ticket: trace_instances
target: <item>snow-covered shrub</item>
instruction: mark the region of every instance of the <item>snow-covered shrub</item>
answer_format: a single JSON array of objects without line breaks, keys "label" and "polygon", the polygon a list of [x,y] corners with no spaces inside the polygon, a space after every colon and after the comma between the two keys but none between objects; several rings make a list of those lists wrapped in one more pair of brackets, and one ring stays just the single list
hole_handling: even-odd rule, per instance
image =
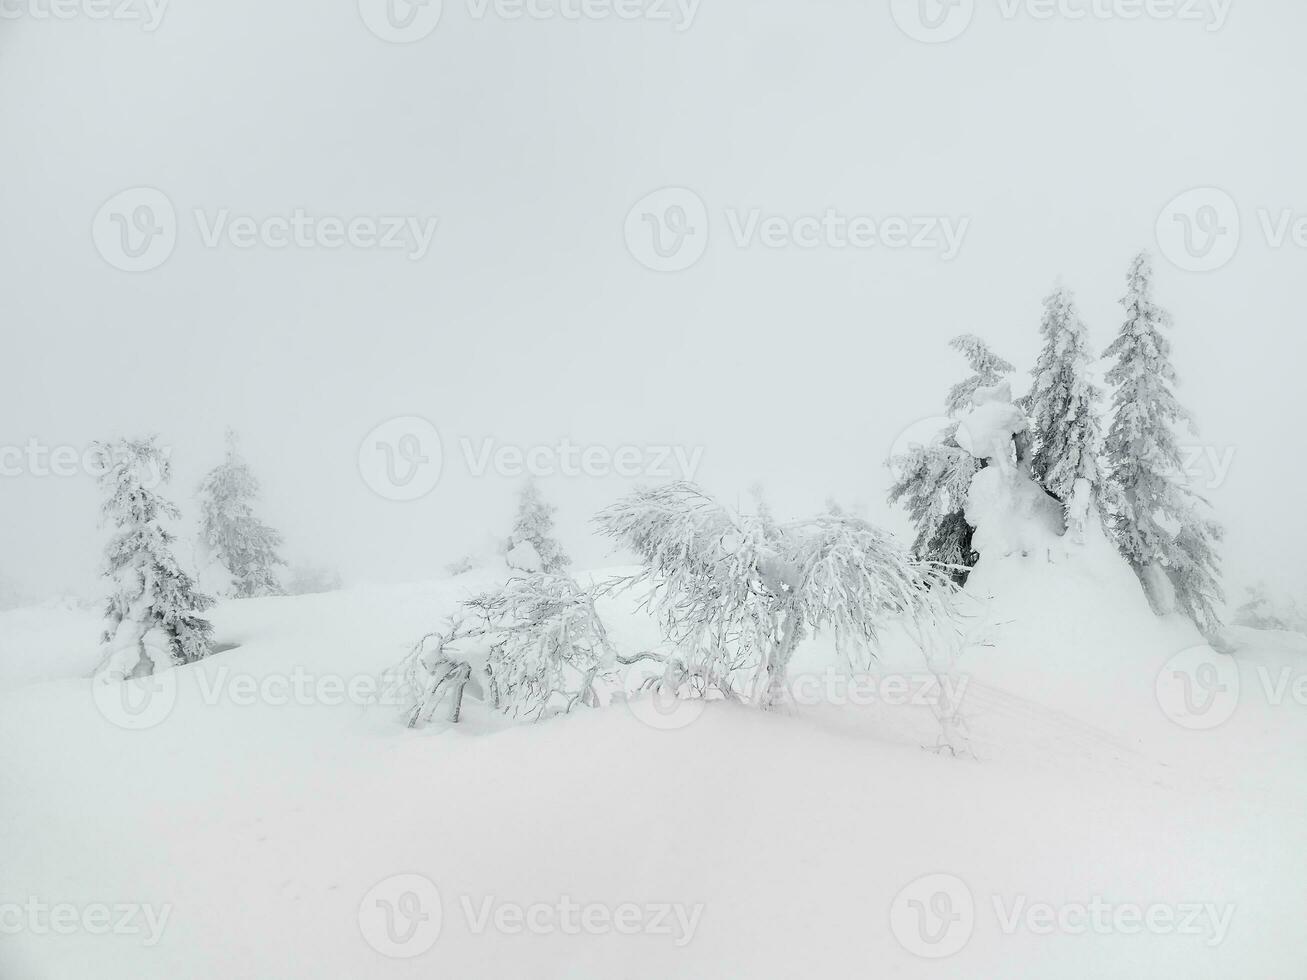
[{"label": "snow-covered shrub", "polygon": [[478,567],[478,563],[476,559],[469,555],[447,564],[445,568],[446,573],[451,577],[455,577],[466,574],[474,570]]},{"label": "snow-covered shrub", "polygon": [[1307,614],[1295,600],[1285,595],[1273,595],[1265,582],[1260,582],[1247,589],[1247,599],[1235,612],[1233,621],[1235,625],[1262,630],[1275,630],[1307,633]]},{"label": "snow-covered shrub", "polygon": [[102,507],[103,519],[116,530],[106,549],[106,575],[114,585],[107,603],[102,662],[95,673],[106,679],[118,679],[150,673],[201,659],[210,653],[211,624],[199,615],[213,604],[212,598],[199,592],[172,554],[173,535],[165,529],[162,521],[179,517],[177,508],[153,490],[170,476],[169,462],[153,438],[140,441],[123,440],[94,447],[101,466],[99,482],[108,495]]},{"label": "snow-covered shrub", "polygon": [[1128,314],[1117,338],[1104,355],[1117,361],[1106,377],[1113,387],[1114,414],[1105,445],[1113,513],[1110,523],[1118,548],[1148,583],[1151,566],[1161,566],[1173,582],[1177,605],[1210,637],[1221,627],[1217,605],[1224,601],[1216,545],[1224,536],[1221,527],[1203,514],[1208,502],[1188,488],[1182,472],[1182,460],[1174,425],[1183,421],[1194,432],[1191,416],[1179,403],[1172,389],[1178,378],[1171,362],[1171,343],[1162,331],[1173,323],[1168,313],[1153,302],[1151,260],[1143,253],[1132,262],[1123,304]]},{"label": "snow-covered shrub", "polygon": [[229,595],[239,598],[282,594],[283,590],[279,580],[277,567],[287,564],[278,553],[283,541],[280,533],[260,521],[253,511],[253,502],[258,498],[259,484],[243,458],[239,455],[235,433],[230,431],[227,435],[227,454],[225,460],[202,479],[198,494],[201,511],[200,539],[205,552],[213,557],[228,574],[230,581]]},{"label": "snow-covered shrub", "polygon": [[515,718],[537,719],[571,711],[576,705],[596,706],[602,698],[600,691],[616,666],[616,655],[594,605],[595,596],[566,575],[538,572],[510,580],[501,589],[466,600],[445,631],[422,637],[398,669],[398,678],[414,702],[407,721],[410,727],[423,727],[443,708],[446,721],[459,721],[468,688],[489,706]]},{"label": "snow-covered shrub", "polygon": [[518,510],[511,533],[504,547],[505,558],[509,566],[520,571],[554,574],[563,572],[572,563],[559,542],[553,537],[554,515],[556,508],[546,503],[534,481],[528,481],[519,493]]},{"label": "snow-covered shrub", "polygon": [[614,584],[614,588],[648,588],[647,602],[686,669],[708,679],[714,688],[771,706],[784,698],[788,666],[798,644],[809,633],[829,628],[843,657],[875,659],[881,632],[892,620],[901,621],[926,649],[950,632],[952,583],[940,567],[914,560],[885,533],[858,518],[832,513],[789,524],[776,523],[768,514],[735,515],[691,484],[683,482],[635,493],[600,513],[596,520],[602,532],[635,551],[643,561],[642,572]]}]

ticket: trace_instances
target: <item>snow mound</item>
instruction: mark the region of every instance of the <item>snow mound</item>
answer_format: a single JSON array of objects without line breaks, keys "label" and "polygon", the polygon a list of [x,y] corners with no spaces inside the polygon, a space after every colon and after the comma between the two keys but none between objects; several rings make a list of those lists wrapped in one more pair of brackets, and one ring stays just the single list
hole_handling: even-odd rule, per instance
[{"label": "snow mound", "polygon": [[[674,715],[623,704],[482,737],[404,730],[402,709],[323,697],[242,697],[272,679],[351,680],[379,675],[469,594],[495,584],[479,573],[441,582],[223,603],[214,610],[216,640],[239,647],[167,673],[175,704],[155,725],[130,731],[110,722],[82,673],[94,657],[94,630],[82,641],[86,659],[68,679],[0,693],[0,838],[6,841],[0,903],[141,903],[169,913],[159,936],[19,932],[0,941],[0,977],[85,977],[90,963],[98,980],[254,977],[697,977],[890,976],[913,978],[1148,976],[1222,980],[1235,976],[1287,976],[1307,958],[1307,904],[1295,865],[1266,856],[1305,852],[1304,712],[1255,713],[1197,741],[1188,756],[1170,742],[1146,753],[1120,734],[1140,723],[1125,700],[1110,701],[1117,717],[1097,729],[1067,711],[1064,694],[1112,662],[1135,659],[1130,684],[1149,686],[1153,671],[1136,660],[1166,646],[1166,627],[1103,555],[1059,564],[1017,555],[985,561],[964,601],[993,613],[963,665],[973,676],[964,702],[983,747],[978,760],[930,754],[895,730],[894,713],[883,706],[822,706],[774,714],[703,702]],[[1221,945],[1183,936],[1005,934],[993,903],[1087,901],[1100,894],[1118,902],[1222,902],[1236,906],[1234,923]],[[565,896],[579,904],[678,903],[700,911],[692,934],[536,934],[477,927],[483,905],[556,906]],[[963,882],[975,901],[975,935],[948,961],[918,958],[891,927],[895,901],[912,882],[943,871]],[[417,874],[437,889],[443,917],[434,945],[408,959],[387,959],[361,916],[379,886]],[[650,617],[609,599],[603,611],[624,648],[638,648],[658,634]]]},{"label": "snow mound", "polygon": [[1013,555],[1043,555],[1049,562],[1064,555],[1067,543],[1064,539],[1062,508],[1035,483],[1024,469],[988,466],[973,477],[965,512],[966,519],[975,529],[972,546],[980,554],[991,558]]},{"label": "snow mound", "polygon": [[1014,439],[1026,430],[1025,414],[1012,404],[1010,385],[1005,384],[978,390],[973,397],[975,408],[958,426],[956,440],[961,448],[986,465],[973,479],[965,508],[966,520],[975,530],[972,547],[983,555],[994,556],[1044,554],[1050,557],[1063,549],[1064,522],[1061,505],[1046,494],[1031,477],[1027,468],[1016,461]]},{"label": "snow mound", "polygon": [[[974,642],[961,669],[977,669],[1005,689],[1072,713],[1083,721],[1119,728],[1122,718],[1139,721],[1153,734],[1168,722],[1156,708],[1154,685],[1157,673],[1177,654],[1205,644],[1197,630],[1182,616],[1157,617],[1135,572],[1107,539],[1098,511],[1090,506],[1079,533],[1067,534],[1064,506],[1038,486],[1025,462],[1017,460],[1016,439],[1027,429],[1024,414],[1010,403],[1010,390],[1004,385],[978,391],[974,410],[959,426],[959,444],[988,464],[974,476],[965,510],[966,519],[975,529],[972,545],[981,557],[969,578],[961,608]],[[1123,699],[1132,703],[1130,711],[1121,712]]]},{"label": "snow mound", "polygon": [[974,410],[959,424],[956,439],[959,446],[978,460],[1004,465],[1012,455],[1012,437],[1026,428],[1025,415],[1012,404],[1010,384],[1004,383],[997,386],[979,389],[973,396]]}]

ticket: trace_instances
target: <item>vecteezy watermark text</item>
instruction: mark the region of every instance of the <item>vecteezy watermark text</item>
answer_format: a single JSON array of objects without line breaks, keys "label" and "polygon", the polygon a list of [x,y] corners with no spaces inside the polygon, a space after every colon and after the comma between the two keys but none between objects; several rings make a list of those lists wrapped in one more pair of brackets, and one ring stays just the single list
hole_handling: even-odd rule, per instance
[{"label": "vecteezy watermark text", "polygon": [[[117,461],[112,446],[107,453],[104,448],[95,445],[78,447],[70,444],[50,445],[34,437],[23,444],[0,444],[0,478],[30,477],[43,478],[66,478],[86,475],[97,478],[108,472]],[[150,470],[143,475],[143,484],[147,490],[156,488],[163,482],[161,461],[151,461]],[[170,459],[173,451],[171,446],[161,447],[161,459],[164,463]]]},{"label": "vecteezy watermark text", "polygon": [[689,29],[696,18],[701,0],[465,0],[468,12],[474,20],[484,20],[492,16],[505,21],[535,20],[590,21],[639,21],[668,24],[678,33]]},{"label": "vecteezy watermark text", "polygon": [[1005,22],[1024,20],[1040,23],[1060,22],[1111,21],[1131,22],[1148,21],[1197,25],[1209,32],[1220,31],[1227,23],[1234,0],[999,0],[979,6],[976,0],[889,0],[892,19],[904,34],[919,42],[937,44],[952,41],[966,32],[974,21],[978,7],[988,14],[995,13]]},{"label": "vecteezy watermark text", "polygon": [[901,889],[892,901],[889,914],[891,932],[904,949],[925,959],[942,959],[956,954],[966,947],[978,928],[995,928],[1004,937],[1024,933],[1035,936],[1126,936],[1145,935],[1182,937],[1201,941],[1208,947],[1220,946],[1229,935],[1235,912],[1233,904],[1212,902],[1157,902],[1111,901],[1096,895],[1084,901],[1033,901],[1026,895],[991,894],[992,923],[982,919],[983,906],[978,904],[970,886],[955,874],[935,873],[922,876]]},{"label": "vecteezy watermark text", "polygon": [[116,904],[94,903],[78,904],[67,902],[49,903],[30,896],[25,903],[0,903],[0,936],[26,933],[37,936],[68,936],[78,934],[97,936],[143,936],[142,946],[154,947],[160,940],[173,910],[171,903],[157,907],[151,904],[123,903]]},{"label": "vecteezy watermark text", "polygon": [[[612,446],[582,443],[564,437],[556,442],[527,445],[502,442],[493,438],[474,439],[462,436],[458,441],[459,457],[467,474],[477,479],[489,475],[512,479],[528,477],[555,478],[693,479],[701,464],[704,447],[658,444]],[[387,420],[365,436],[359,447],[358,464],[363,481],[375,492],[388,500],[405,501],[417,500],[434,490],[442,475],[445,457],[441,435],[432,423],[416,415]]]},{"label": "vecteezy watermark text", "polygon": [[[937,673],[886,673],[866,671],[848,671],[832,667],[823,671],[798,673],[786,677],[783,683],[783,697],[788,703],[800,708],[821,707],[849,707],[928,708],[937,714],[952,715],[960,708],[970,684],[969,676]],[[704,713],[706,702],[701,697],[679,697],[676,677],[662,676],[647,666],[634,665],[623,676],[622,700],[638,720],[660,731],[679,731],[694,723]],[[762,698],[773,681],[765,672],[759,672],[747,689],[737,692],[747,700],[755,702]]]},{"label": "vecteezy watermark text", "polygon": [[[212,250],[227,248],[243,251],[263,248],[274,251],[297,250],[353,250],[402,252],[410,261],[421,261],[430,251],[440,221],[437,217],[395,214],[356,214],[348,216],[317,213],[300,206],[271,214],[241,213],[227,207],[190,209],[200,246]],[[158,268],[174,253],[182,223],[170,198],[157,188],[135,187],[116,194],[102,205],[92,223],[92,240],[103,259],[113,267],[126,272],[144,272]]]},{"label": "vecteezy watermark text", "polygon": [[[638,21],[654,24],[669,24],[677,34],[688,30],[695,20],[701,0],[465,0],[465,17],[476,22],[493,19],[506,22],[627,22]],[[434,32],[442,19],[444,4],[439,0],[358,0],[359,12],[365,25],[378,39],[395,44],[408,44],[420,41]]]},{"label": "vecteezy watermark text", "polygon": [[[227,705],[238,708],[261,706],[276,708],[291,707],[340,707],[403,706],[412,702],[414,692],[384,675],[316,672],[298,664],[288,672],[247,673],[233,670],[223,663],[215,668],[206,667],[192,673],[200,701],[207,706]],[[180,696],[177,671],[165,670],[148,676],[118,681],[94,680],[92,684],[93,699],[102,716],[116,727],[130,731],[148,730],[161,724],[171,716]]]},{"label": "vecteezy watermark text", "polygon": [[1155,231],[1159,249],[1172,264],[1187,272],[1213,272],[1231,264],[1246,241],[1258,238],[1270,250],[1296,249],[1307,253],[1307,209],[1278,206],[1259,206],[1252,211],[1252,221],[1246,218],[1247,213],[1227,190],[1210,186],[1190,189],[1171,199],[1159,213]]},{"label": "vecteezy watermark text", "polygon": [[1181,471],[1187,482],[1194,487],[1210,490],[1218,489],[1227,482],[1237,456],[1237,446],[1187,445],[1179,447],[1181,458]]},{"label": "vecteezy watermark text", "polygon": [[125,22],[138,22],[145,33],[154,33],[161,24],[171,0],[0,0],[0,20],[64,21],[81,20]]},{"label": "vecteezy watermark text", "polygon": [[478,936],[491,932],[507,935],[544,935],[559,934],[571,936],[635,935],[666,936],[680,949],[692,941],[704,909],[702,903],[691,906],[675,903],[620,903],[613,905],[595,902],[577,902],[567,895],[560,896],[557,901],[523,904],[502,901],[491,895],[475,901],[468,896],[460,896],[460,906],[471,933]]},{"label": "vecteezy watermark text", "polygon": [[858,250],[918,251],[935,253],[943,262],[957,258],[970,227],[970,218],[935,214],[851,213],[832,208],[805,214],[781,214],[758,207],[726,207],[715,218],[697,192],[685,187],[666,187],[644,196],[629,209],[622,229],[629,253],[644,266],[658,272],[679,272],[694,266],[707,252],[715,221],[728,242],[737,249]]},{"label": "vecteezy watermark text", "polygon": [[1241,703],[1257,701],[1275,710],[1290,704],[1307,708],[1307,669],[1284,666],[1275,671],[1263,664],[1249,665],[1250,677],[1241,672],[1239,662],[1235,657],[1220,653],[1206,644],[1187,648],[1169,659],[1155,677],[1155,692],[1159,707],[1172,722],[1191,731],[1208,731],[1220,727],[1233,717]]},{"label": "vecteezy watermark text", "polygon": [[702,460],[703,447],[656,445],[610,447],[599,445],[582,445],[565,438],[548,445],[522,446],[500,443],[490,438],[477,442],[464,438],[459,443],[468,472],[476,478],[491,473],[510,478],[528,476],[546,478],[555,476],[604,478],[608,477],[664,479],[692,479]]},{"label": "vecteezy watermark text", "polygon": [[[620,902],[580,901],[567,894],[531,902],[505,900],[491,894],[474,897],[464,893],[457,902],[465,930],[475,938],[491,934],[510,936],[642,936],[667,937],[678,949],[689,945],[698,930],[705,905],[674,902]],[[360,903],[358,917],[361,934],[372,949],[390,958],[405,959],[422,955],[435,945],[443,931],[446,917],[439,888],[425,875],[406,873],[389,877],[371,888]]]}]

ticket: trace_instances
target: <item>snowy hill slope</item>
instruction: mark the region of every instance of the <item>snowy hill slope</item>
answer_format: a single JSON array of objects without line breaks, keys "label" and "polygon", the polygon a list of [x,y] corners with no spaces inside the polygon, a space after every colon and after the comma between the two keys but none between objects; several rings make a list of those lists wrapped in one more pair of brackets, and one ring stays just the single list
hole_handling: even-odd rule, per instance
[{"label": "snowy hill slope", "polygon": [[[77,676],[0,693],[0,833],[8,844],[0,874],[0,977],[9,978],[338,977],[389,976],[684,977],[763,976],[1298,978],[1307,959],[1300,855],[1307,853],[1307,706],[1261,698],[1255,665],[1307,666],[1283,649],[1241,655],[1244,696],[1226,723],[1204,731],[1172,722],[1158,706],[1157,670],[1191,638],[1179,624],[1159,621],[1084,570],[1013,555],[980,568],[971,585],[974,639],[958,670],[976,759],[933,754],[930,712],[882,697],[871,703],[808,703],[771,715],[716,703],[666,717],[619,705],[489,735],[404,730],[398,706],[365,705],[374,678],[449,611],[477,579],[222,604],[216,612],[217,640],[237,647],[178,671],[171,711],[135,732]],[[404,902],[416,873],[439,890],[414,928],[440,931],[421,955],[395,960],[377,951],[395,938],[360,910],[379,893]],[[86,920],[59,935],[36,913],[11,911],[34,900],[84,910],[97,904],[149,906],[135,927],[106,936]],[[911,903],[926,875],[945,875],[944,945],[921,945],[932,921],[911,919]],[[646,618],[608,607],[620,643],[636,646],[654,633]],[[648,917],[634,936],[600,922],[626,904]],[[1108,907],[1106,930],[1073,914],[1097,900]],[[595,912],[589,926],[565,929],[568,901]],[[1152,931],[1131,926],[1131,908],[1154,913]],[[886,670],[910,670],[907,654],[889,649]],[[538,904],[535,933],[511,914]],[[1044,906],[1066,919],[1045,935]],[[808,665],[823,661],[820,639],[805,652]],[[1013,588],[1041,590],[1014,601]]]},{"label": "snowy hill slope", "polygon": [[94,640],[103,631],[102,610],[86,608],[71,601],[0,611],[0,690],[44,680],[50,680],[90,671],[94,666]]}]

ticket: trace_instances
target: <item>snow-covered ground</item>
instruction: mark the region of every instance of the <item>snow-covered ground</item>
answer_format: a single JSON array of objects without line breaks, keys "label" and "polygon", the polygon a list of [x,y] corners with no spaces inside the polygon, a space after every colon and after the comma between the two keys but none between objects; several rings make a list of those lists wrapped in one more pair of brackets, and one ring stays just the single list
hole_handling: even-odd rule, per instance
[{"label": "snow-covered ground", "polygon": [[[931,711],[914,703],[922,672],[898,646],[886,653],[881,687],[855,696],[829,678],[823,642],[810,643],[795,673],[816,680],[789,711],[765,713],[725,704],[688,704],[669,714],[621,703],[530,726],[409,732],[398,706],[370,704],[378,675],[491,575],[319,595],[226,602],[215,610],[216,640],[234,648],[172,673],[145,710],[134,716],[83,677],[95,663],[95,617],[72,608],[13,611],[0,618],[0,840],[0,977],[65,978],[656,977],[1185,978],[1296,980],[1307,966],[1307,899],[1302,860],[1307,853],[1307,639],[1237,631],[1236,692],[1211,667],[1187,624],[1153,617],[1142,598],[1071,563],[1015,555],[982,566],[963,600],[969,643],[956,672],[974,757],[937,753]],[[654,637],[653,623],[611,602],[603,610],[627,649]]]},{"label": "snow-covered ground", "polygon": [[31,607],[0,611],[0,691],[40,681],[71,677],[95,668],[95,639],[104,630],[102,610],[66,600]]}]

